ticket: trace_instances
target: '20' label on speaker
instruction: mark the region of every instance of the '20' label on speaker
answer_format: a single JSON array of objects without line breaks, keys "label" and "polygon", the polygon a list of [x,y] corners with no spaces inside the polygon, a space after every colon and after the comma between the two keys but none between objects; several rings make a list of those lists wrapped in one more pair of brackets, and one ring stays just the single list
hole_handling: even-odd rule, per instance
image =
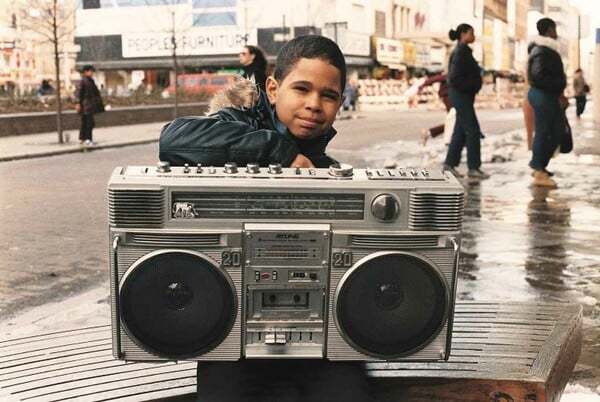
[{"label": "'20' label on speaker", "polygon": [[221,262],[222,266],[229,267],[237,267],[241,265],[241,251],[236,251],[226,250],[221,252]]},{"label": "'20' label on speaker", "polygon": [[352,252],[348,251],[345,251],[341,252],[333,252],[332,255],[332,266],[335,267],[348,267],[352,266],[353,260]]}]

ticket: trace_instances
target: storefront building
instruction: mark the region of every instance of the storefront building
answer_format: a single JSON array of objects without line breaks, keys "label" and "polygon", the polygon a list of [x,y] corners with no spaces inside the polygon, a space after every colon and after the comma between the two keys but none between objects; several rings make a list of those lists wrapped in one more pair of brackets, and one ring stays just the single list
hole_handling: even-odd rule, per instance
[{"label": "storefront building", "polygon": [[[364,16],[357,15],[338,21],[338,16],[345,11],[346,1],[335,2],[311,1],[276,4],[267,1],[217,0],[174,0],[165,2],[160,0],[89,0],[82,2],[77,12],[77,31],[75,41],[81,48],[76,62],[79,68],[86,64],[93,64],[97,70],[98,81],[108,88],[123,90],[135,88],[142,83],[160,87],[164,87],[173,81],[176,61],[178,73],[236,71],[240,68],[238,55],[244,44],[257,45],[264,49],[270,63],[274,63],[276,54],[284,43],[293,37],[311,33],[322,34],[336,40],[346,57],[349,77],[368,76],[373,63],[370,45],[369,25],[364,26],[362,31],[351,30],[352,20],[365,20]],[[362,13],[371,12],[370,7],[362,7]],[[273,26],[274,21],[281,21],[281,25]]]}]

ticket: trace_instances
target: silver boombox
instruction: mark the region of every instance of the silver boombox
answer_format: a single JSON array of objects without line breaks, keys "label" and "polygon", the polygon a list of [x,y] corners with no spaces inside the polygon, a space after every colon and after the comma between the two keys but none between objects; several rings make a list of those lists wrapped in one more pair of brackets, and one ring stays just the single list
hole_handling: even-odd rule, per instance
[{"label": "silver boombox", "polygon": [[345,164],[324,169],[283,168],[279,165],[238,167],[231,162],[223,167],[184,166],[175,168],[161,161],[156,167],[140,166],[118,167],[111,176],[108,187],[113,354],[120,359],[136,361],[181,360],[227,360],[271,358],[307,358],[337,360],[441,360],[449,357],[465,190],[451,174],[423,169],[353,169]]}]

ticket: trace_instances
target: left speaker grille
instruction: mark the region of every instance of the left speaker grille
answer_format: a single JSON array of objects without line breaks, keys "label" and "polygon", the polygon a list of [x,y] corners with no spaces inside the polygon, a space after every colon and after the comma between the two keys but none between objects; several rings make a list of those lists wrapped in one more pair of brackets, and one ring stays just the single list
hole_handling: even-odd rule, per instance
[{"label": "left speaker grille", "polygon": [[455,194],[433,193],[422,193],[414,192],[410,194],[409,223],[410,230],[436,231],[458,231],[461,229],[464,206],[464,193]]},{"label": "left speaker grille", "polygon": [[115,227],[161,227],[164,222],[165,199],[163,190],[118,190],[108,189],[108,199],[109,225]]}]

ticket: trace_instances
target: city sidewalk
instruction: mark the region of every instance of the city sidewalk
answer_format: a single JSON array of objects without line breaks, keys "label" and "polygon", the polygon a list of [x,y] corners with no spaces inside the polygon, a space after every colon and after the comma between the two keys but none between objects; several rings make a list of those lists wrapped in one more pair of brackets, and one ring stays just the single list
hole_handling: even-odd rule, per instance
[{"label": "city sidewalk", "polygon": [[[66,130],[63,137],[66,141],[59,145],[57,132],[53,132],[25,135],[0,137],[0,162],[23,159],[79,152],[87,152],[99,149],[149,143],[158,141],[160,130],[167,122],[163,122],[121,126],[94,128],[93,137],[96,144],[92,146],[81,146],[78,141],[78,132],[74,130]],[[568,109],[568,116],[573,130],[574,140],[574,153],[579,154],[589,154],[600,155],[600,123],[594,123],[592,117],[593,103],[588,101],[587,108],[581,119],[575,119],[573,106]],[[362,115],[387,112],[369,112],[358,112]]]},{"label": "city sidewalk", "polygon": [[0,137],[0,162],[14,160],[79,152],[88,152],[93,150],[154,142],[158,141],[160,130],[168,122],[161,122],[122,126],[102,127],[93,129],[93,138],[96,144],[91,146],[84,146],[79,144],[77,130],[67,130],[63,133],[64,143],[59,145],[57,132],[53,132],[25,135]]}]

